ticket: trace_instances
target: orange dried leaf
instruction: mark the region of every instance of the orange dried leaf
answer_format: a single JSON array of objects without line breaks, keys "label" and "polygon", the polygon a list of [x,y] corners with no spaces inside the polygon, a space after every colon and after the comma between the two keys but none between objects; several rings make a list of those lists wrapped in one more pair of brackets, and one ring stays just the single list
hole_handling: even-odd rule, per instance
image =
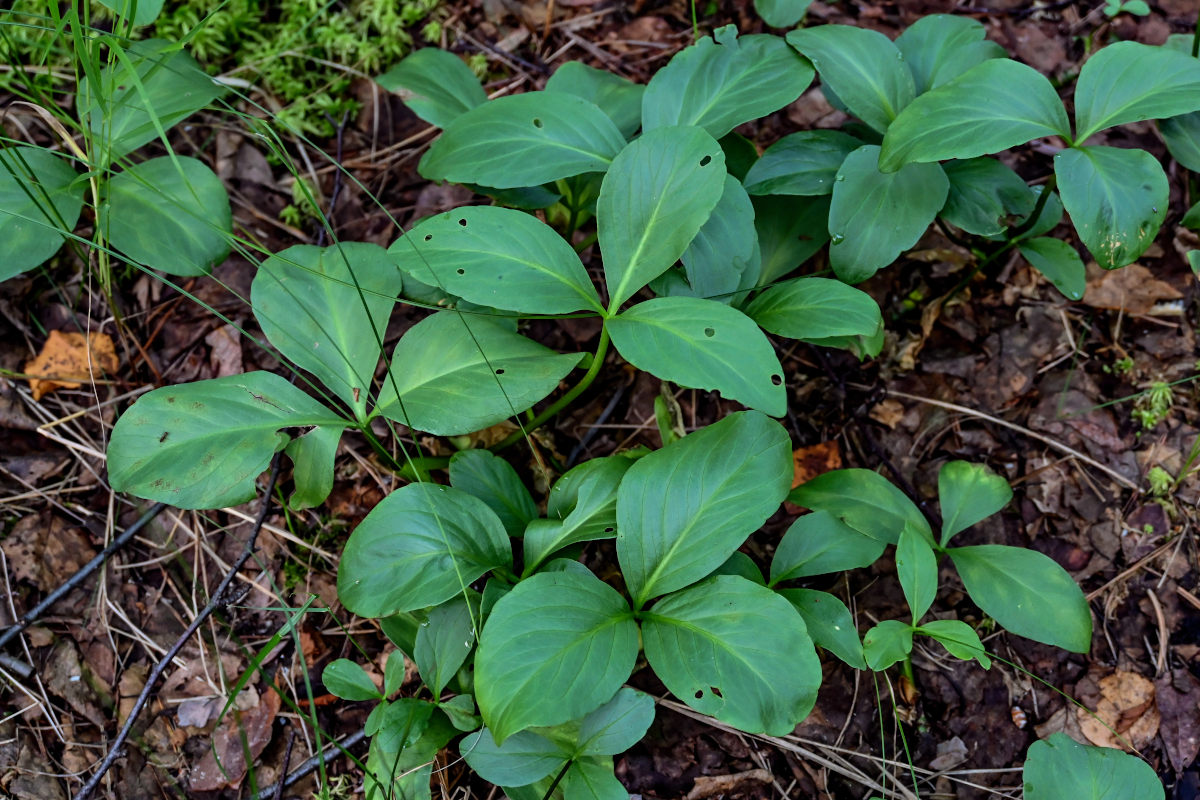
[{"label": "orange dried leaf", "polygon": [[113,341],[107,334],[52,331],[38,356],[26,364],[25,369],[35,401],[60,388],[75,389],[91,379],[116,372],[119,364]]},{"label": "orange dried leaf", "polygon": [[794,471],[793,488],[812,480],[822,474],[843,467],[839,449],[836,441],[827,441],[806,447],[799,448],[793,451]]}]

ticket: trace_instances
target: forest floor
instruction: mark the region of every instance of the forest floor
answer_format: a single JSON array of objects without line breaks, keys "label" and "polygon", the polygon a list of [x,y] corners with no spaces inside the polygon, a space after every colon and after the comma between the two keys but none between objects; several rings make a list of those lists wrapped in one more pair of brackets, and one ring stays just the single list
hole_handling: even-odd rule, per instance
[{"label": "forest floor", "polygon": [[[1004,661],[988,671],[917,646],[913,679],[857,672],[828,657],[816,710],[791,736],[778,739],[742,735],[666,703],[645,741],[616,759],[617,774],[632,794],[660,798],[850,798],[911,796],[910,763],[926,798],[1020,797],[1020,767],[1030,743],[1057,730],[1099,745],[1119,743],[1064,696],[1097,710],[1150,761],[1177,800],[1200,797],[1200,574],[1195,525],[1200,478],[1152,491],[1152,467],[1177,476],[1200,435],[1197,284],[1181,255],[1197,243],[1177,222],[1189,203],[1184,172],[1169,159],[1152,123],[1112,132],[1114,143],[1144,147],[1169,164],[1173,208],[1157,241],[1138,264],[1108,273],[1091,266],[1084,300],[1070,303],[1018,258],[958,289],[971,256],[937,232],[863,286],[883,308],[889,336],[880,357],[860,363],[848,354],[801,345],[783,351],[798,479],[842,465],[878,470],[918,498],[934,498],[938,468],[953,458],[985,462],[1013,482],[1015,502],[962,537],[962,543],[1006,543],[1042,550],[1070,571],[1088,595],[1096,625],[1091,653],[1079,656],[997,631],[984,643]],[[363,442],[343,441],[333,495],[316,511],[270,512],[255,556],[238,575],[242,599],[208,621],[171,662],[128,748],[103,784],[110,798],[250,798],[311,757],[321,744],[361,730],[368,704],[337,701],[319,685],[323,665],[345,655],[381,668],[389,646],[374,623],[355,619],[336,600],[336,557],[347,534],[396,483]],[[185,279],[182,287],[227,320],[148,277],[119,280],[114,298],[136,342],[119,339],[117,381],[57,390],[35,400],[25,380],[0,378],[0,631],[55,588],[149,508],[107,489],[102,454],[113,420],[137,395],[151,387],[280,366],[236,330],[257,330],[246,302],[254,267],[235,255],[209,278]],[[26,800],[70,797],[103,756],[155,663],[180,636],[241,550],[260,505],[216,512],[162,511],[97,574],[73,589],[0,654],[0,795]],[[445,45],[489,58],[489,92],[536,90],[563,61],[580,59],[642,81],[692,39],[691,8],[682,1],[450,2]],[[813,2],[808,21],[855,24],[895,35],[927,13],[969,14],[1015,57],[1060,80],[1076,75],[1089,41],[1131,39],[1156,44],[1195,25],[1196,0],[1158,0],[1148,17],[1105,17],[1101,2],[988,1],[985,8],[938,0]],[[324,145],[387,210],[329,168],[313,170],[339,237],[389,245],[402,224],[473,200],[469,190],[423,182],[414,166],[434,132],[391,97],[364,80],[357,87],[364,109]],[[319,226],[282,224],[278,213],[293,200],[288,174],[268,160],[248,134],[202,113],[175,145],[212,165],[230,189],[236,223],[276,249],[317,240]],[[640,443],[660,446],[653,408],[661,383],[613,358],[585,397],[537,437],[564,463]],[[0,368],[19,374],[53,331],[113,330],[113,313],[77,266],[53,283],[35,273],[0,284]],[[901,615],[905,602],[888,559],[813,587],[836,592],[864,626]],[[812,88],[788,108],[744,130],[762,148],[797,127],[833,127],[844,119]],[[336,798],[352,797],[362,775],[351,760],[337,753],[284,791],[286,797],[310,797],[322,771]],[[448,799],[494,796],[447,750],[437,768],[435,792]],[[575,319],[564,325],[534,324],[530,334],[558,350],[592,350],[599,322]],[[673,390],[687,429],[711,422],[737,407],[705,392]],[[763,29],[750,4],[724,2],[699,17],[702,31],[733,21],[743,33]],[[764,564],[794,513],[780,513],[743,550]],[[942,590],[933,613],[979,621],[964,593]],[[1050,159],[1030,149],[1013,164],[1031,181],[1050,175]],[[239,677],[253,675],[235,701],[236,717],[221,714]],[[535,474],[527,447],[515,464],[526,478]],[[390,343],[413,321],[399,314],[388,333]],[[651,677],[638,686],[664,697]]]}]

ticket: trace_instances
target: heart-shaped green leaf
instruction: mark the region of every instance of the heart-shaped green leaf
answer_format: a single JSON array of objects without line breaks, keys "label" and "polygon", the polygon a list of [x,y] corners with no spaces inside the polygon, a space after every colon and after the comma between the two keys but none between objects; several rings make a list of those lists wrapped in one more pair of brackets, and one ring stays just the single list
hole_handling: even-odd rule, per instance
[{"label": "heart-shaped green leaf", "polygon": [[906,495],[878,473],[862,469],[844,469],[827,472],[793,489],[787,499],[796,505],[830,513],[852,528],[881,542],[895,544],[906,525],[910,525],[932,543],[932,531],[920,511]]},{"label": "heart-shaped green leaf", "polygon": [[592,67],[578,61],[571,61],[560,65],[546,82],[545,90],[550,91],[568,93],[582,98],[594,104],[607,114],[626,138],[631,137],[641,125],[642,99],[646,87],[610,72]]},{"label": "heart-shaped green leaf", "polygon": [[809,634],[815,644],[831,652],[848,665],[856,669],[866,669],[862,646],[852,616],[843,602],[833,594],[809,589],[788,589],[777,592],[791,603],[804,620]]},{"label": "heart-shaped green leaf", "polygon": [[4,257],[0,262],[0,281],[42,264],[58,251],[65,239],[62,231],[72,231],[82,211],[84,187],[83,183],[73,186],[79,175],[65,159],[48,151],[27,147],[0,149],[0,241],[4,241]]},{"label": "heart-shaped green leaf", "polygon": [[572,763],[563,780],[563,800],[626,800],[631,796],[622,783],[616,778],[610,758],[592,757],[581,759]]},{"label": "heart-shaped green leaf", "polygon": [[529,522],[538,516],[537,506],[514,469],[506,460],[486,450],[471,449],[457,452],[450,458],[449,472],[451,485],[484,501],[500,518],[509,536],[520,536]]},{"label": "heart-shaped green leaf", "polygon": [[913,76],[917,96],[946,83],[978,64],[990,59],[1006,57],[1005,51],[1000,45],[985,39],[986,29],[982,23],[969,17],[947,14],[932,14],[919,19],[901,33],[895,42]]},{"label": "heart-shaped green leaf", "polygon": [[427,47],[412,53],[376,80],[384,89],[399,94],[404,103],[421,119],[443,129],[456,118],[487,101],[487,96],[475,75],[457,55],[435,47]]},{"label": "heart-shaped green leaf", "polygon": [[770,146],[748,171],[743,184],[750,195],[824,195],[832,193],[837,172],[847,155],[865,144],[857,138],[836,130],[813,130],[789,134]]},{"label": "heart-shaped green leaf", "polygon": [[1083,143],[1093,134],[1113,126],[1148,119],[1167,118],[1200,110],[1200,60],[1164,47],[1125,41],[1104,47],[1087,60],[1080,72],[1074,97],[1078,142]]},{"label": "heart-shaped green leaf", "polygon": [[1114,749],[1088,746],[1079,743],[1062,733],[1053,733],[1047,739],[1035,742],[1029,749],[1024,767],[1023,784],[1025,800],[1058,800],[1069,797],[1075,800],[1164,800],[1164,789],[1153,768],[1139,758]]},{"label": "heart-shaped green leaf", "polygon": [[944,547],[954,535],[1003,509],[1012,499],[1012,491],[1008,481],[984,465],[961,461],[951,461],[942,467],[938,476],[938,494],[943,519],[940,544]]},{"label": "heart-shaped green leaf", "polygon": [[745,309],[747,315],[766,330],[777,335],[808,341],[825,339],[835,336],[871,336],[882,326],[882,316],[878,305],[871,296],[860,290],[835,280],[817,277],[804,277],[778,284],[762,292]]}]

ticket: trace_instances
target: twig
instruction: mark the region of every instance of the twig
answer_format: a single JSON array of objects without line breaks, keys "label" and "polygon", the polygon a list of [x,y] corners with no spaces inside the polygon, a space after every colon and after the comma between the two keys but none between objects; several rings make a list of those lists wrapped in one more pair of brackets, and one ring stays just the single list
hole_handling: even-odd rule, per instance
[{"label": "twig", "polygon": [[282,795],[288,775],[288,769],[296,736],[295,731],[291,729],[278,780],[274,789],[274,796],[278,797]]},{"label": "twig", "polygon": [[163,657],[156,663],[124,724],[98,768],[75,796],[75,800],[88,800],[94,792],[107,772],[124,753],[123,746],[158,682],[168,666],[191,637],[216,609],[233,600],[228,591],[237,574],[253,554],[258,534],[264,524],[271,505],[270,499],[280,473],[280,453],[276,452],[272,459],[270,475],[263,497],[261,509],[242,553],[226,573],[208,602]]},{"label": "twig", "polygon": [[346,751],[366,738],[365,730],[360,730],[338,741],[333,742],[321,752],[311,757],[304,762],[293,772],[289,774],[285,772],[286,778],[281,779],[279,786],[266,789],[255,796],[252,800],[267,800],[278,797],[283,788],[289,787],[316,769],[319,764],[339,751]]}]

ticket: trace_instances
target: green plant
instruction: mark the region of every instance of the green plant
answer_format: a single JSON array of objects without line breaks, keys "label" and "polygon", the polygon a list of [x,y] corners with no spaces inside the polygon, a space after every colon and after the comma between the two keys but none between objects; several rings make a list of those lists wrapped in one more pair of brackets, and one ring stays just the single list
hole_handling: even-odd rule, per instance
[{"label": "green plant", "polygon": [[1150,9],[1145,0],[1105,0],[1104,13],[1110,19],[1122,13],[1127,13],[1138,16],[1146,16],[1150,14]]},{"label": "green plant", "polygon": [[1154,381],[1146,391],[1137,397],[1132,414],[1144,430],[1149,430],[1155,427],[1167,417],[1174,404],[1174,394],[1173,387],[1165,381]]}]

